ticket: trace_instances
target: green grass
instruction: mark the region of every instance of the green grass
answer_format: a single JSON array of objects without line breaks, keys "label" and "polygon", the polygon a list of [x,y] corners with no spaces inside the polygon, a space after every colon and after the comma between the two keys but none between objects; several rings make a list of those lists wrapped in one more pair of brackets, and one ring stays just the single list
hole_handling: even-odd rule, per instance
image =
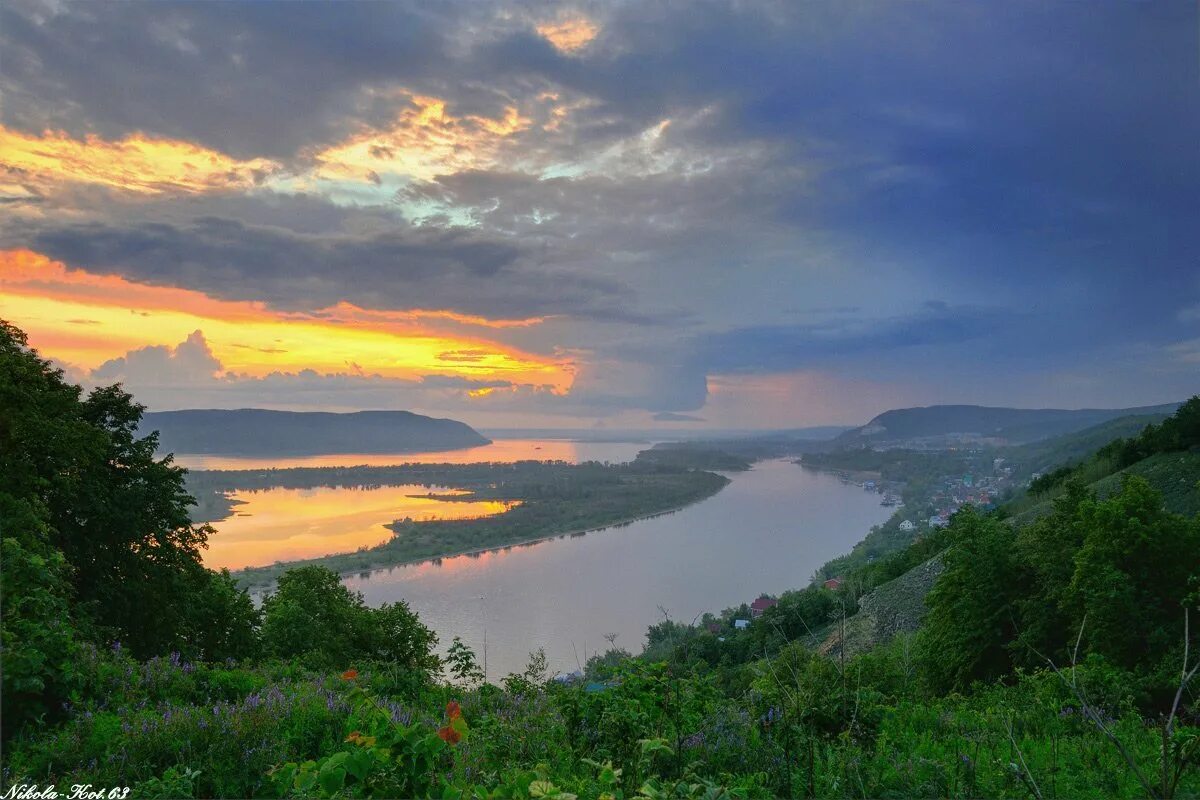
[{"label": "green grass", "polygon": [[[1164,505],[1169,511],[1186,515],[1200,514],[1200,452],[1174,452],[1156,454],[1119,471],[1111,472],[1111,462],[1094,459],[1084,465],[1080,477],[1101,498],[1109,496],[1119,490],[1121,482],[1127,474],[1142,476],[1163,495]],[[1063,493],[1061,486],[1041,496],[1024,495],[1006,507],[1012,514],[1013,524],[1022,525],[1051,512],[1055,498]]]}]

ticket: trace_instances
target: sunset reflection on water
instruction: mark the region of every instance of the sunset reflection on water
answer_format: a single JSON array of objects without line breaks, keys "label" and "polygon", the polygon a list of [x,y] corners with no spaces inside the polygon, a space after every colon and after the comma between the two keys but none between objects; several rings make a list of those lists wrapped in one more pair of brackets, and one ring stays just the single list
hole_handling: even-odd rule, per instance
[{"label": "sunset reflection on water", "polygon": [[384,525],[398,519],[429,520],[469,519],[497,515],[514,506],[516,502],[485,500],[441,500],[428,495],[466,494],[459,491],[415,485],[373,488],[325,487],[296,489],[288,488],[234,492],[230,496],[238,502],[231,517],[213,523],[217,532],[211,536],[202,560],[210,568],[238,568],[347,552],[380,544],[393,535]]}]

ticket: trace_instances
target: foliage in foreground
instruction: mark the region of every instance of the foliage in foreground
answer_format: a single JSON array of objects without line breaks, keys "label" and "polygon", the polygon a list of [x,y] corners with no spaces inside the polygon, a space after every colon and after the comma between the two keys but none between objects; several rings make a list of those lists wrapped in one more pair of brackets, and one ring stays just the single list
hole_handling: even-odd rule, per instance
[{"label": "foliage in foreground", "polygon": [[[708,676],[670,664],[631,659],[618,666],[603,687],[559,684],[536,672],[469,689],[434,683],[415,691],[408,675],[381,665],[365,664],[337,675],[317,673],[279,662],[244,667],[196,664],[175,657],[138,662],[124,653],[89,651],[81,669],[88,675],[89,695],[60,727],[30,731],[11,743],[5,754],[4,787],[18,781],[133,785],[137,797],[419,797],[486,798],[565,797],[1139,797],[1147,794],[1128,762],[1088,715],[1093,709],[1143,773],[1155,776],[1162,749],[1161,731],[1140,713],[1124,672],[1095,655],[1074,671],[1091,704],[1085,709],[1072,689],[1050,670],[1019,674],[1010,685],[977,686],[971,693],[938,697],[923,690],[911,641],[899,640],[842,667],[797,645],[746,667],[740,689],[730,694]],[[1200,793],[1200,777],[1194,769],[1182,773],[1174,796]],[[1179,727],[1178,745],[1196,747],[1194,718]]]}]

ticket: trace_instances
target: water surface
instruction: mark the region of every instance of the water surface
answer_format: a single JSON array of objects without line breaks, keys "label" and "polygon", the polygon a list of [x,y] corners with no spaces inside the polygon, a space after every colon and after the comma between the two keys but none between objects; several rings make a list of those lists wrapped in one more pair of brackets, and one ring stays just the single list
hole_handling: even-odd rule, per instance
[{"label": "water surface", "polygon": [[616,645],[639,651],[647,627],[661,619],[660,606],[674,619],[690,622],[696,615],[752,601],[761,592],[775,593],[805,586],[816,569],[863,538],[871,526],[885,520],[891,511],[879,505],[879,496],[785,461],[760,462],[750,472],[731,474],[732,483],[716,495],[681,511],[607,530],[480,554],[379,570],[345,581],[374,605],[404,599],[439,636],[444,648],[456,634],[483,656],[486,635],[489,678],[494,680],[523,667],[531,650],[544,646],[554,670],[573,671],[594,651],[606,649],[605,634],[617,633]]},{"label": "water surface", "polygon": [[211,523],[217,530],[209,539],[209,546],[202,556],[207,567],[236,569],[353,551],[382,543],[392,537],[392,530],[383,526],[398,519],[426,520],[465,519],[495,515],[507,510],[516,503],[487,500],[443,500],[431,495],[445,496],[467,494],[457,490],[416,485],[365,488],[349,487],[277,488],[231,492],[230,496],[236,503],[231,516]]}]

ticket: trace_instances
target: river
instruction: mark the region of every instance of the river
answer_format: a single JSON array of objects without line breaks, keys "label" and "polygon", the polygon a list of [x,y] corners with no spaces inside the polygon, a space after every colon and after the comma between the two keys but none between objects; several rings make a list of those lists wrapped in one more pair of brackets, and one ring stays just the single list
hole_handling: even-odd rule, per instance
[{"label": "river", "polygon": [[760,462],[749,472],[731,474],[732,482],[715,496],[673,513],[606,530],[479,554],[378,570],[345,580],[372,605],[404,599],[439,636],[443,650],[457,634],[483,658],[486,648],[488,676],[493,681],[524,667],[529,651],[544,647],[552,669],[567,672],[578,668],[591,653],[607,648],[606,635],[617,634],[616,645],[637,652],[643,645],[646,628],[661,619],[663,608],[676,620],[689,622],[698,615],[752,601],[762,592],[774,593],[805,586],[818,566],[849,549],[892,512],[879,504],[879,495],[781,460]]}]

